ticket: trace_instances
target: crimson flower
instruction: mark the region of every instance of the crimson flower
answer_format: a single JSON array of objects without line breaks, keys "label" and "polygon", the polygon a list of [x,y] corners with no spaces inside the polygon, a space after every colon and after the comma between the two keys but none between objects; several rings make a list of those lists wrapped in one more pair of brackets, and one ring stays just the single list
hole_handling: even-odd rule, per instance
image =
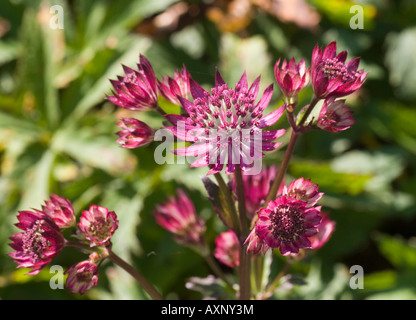
[{"label": "crimson flower", "polygon": [[258,218],[255,224],[255,230],[256,236],[270,248],[279,248],[282,255],[295,254],[299,253],[299,249],[304,248],[311,248],[311,241],[308,239],[318,233],[317,229],[321,220],[319,215],[321,207],[308,207],[306,202],[283,195],[279,197],[274,201],[273,200],[268,203],[267,207],[260,209],[257,213]]},{"label": "crimson flower", "polygon": [[138,71],[137,71],[126,66],[123,66],[125,77],[118,77],[118,80],[110,80],[115,90],[112,97],[107,95],[107,99],[116,105],[129,110],[138,111],[142,111],[156,108],[158,101],[158,93],[157,80],[150,62],[142,55],[140,55],[140,62],[138,65]]},{"label": "crimson flower", "polygon": [[115,125],[119,126],[122,130],[115,133],[120,137],[117,141],[123,148],[127,148],[131,149],[146,145],[152,142],[154,137],[154,131],[145,123],[134,118],[124,118]]},{"label": "crimson flower", "polygon": [[83,211],[78,224],[80,230],[84,235],[86,239],[90,241],[90,245],[91,247],[99,245],[108,245],[111,238],[118,227],[119,223],[117,219],[117,215],[113,211],[109,211],[107,208],[95,205],[91,205],[89,209]]},{"label": "crimson flower", "polygon": [[301,200],[306,202],[308,207],[314,206],[322,197],[324,193],[319,193],[319,185],[312,183],[309,179],[305,180],[304,178],[300,178],[292,181],[288,186],[284,186],[282,193],[283,194],[295,199]]},{"label": "crimson flower", "polygon": [[358,57],[351,59],[346,65],[347,51],[343,51],[337,55],[336,53],[337,45],[335,41],[329,43],[323,51],[317,44],[315,47],[312,54],[311,69],[312,85],[317,98],[322,99],[330,96],[335,97],[340,97],[348,95],[359,89],[365,81],[367,74],[363,69],[357,71],[359,64],[360,58]]},{"label": "crimson flower", "polygon": [[257,234],[256,228],[253,228],[244,243],[247,247],[247,252],[255,255],[261,252],[264,254],[270,249],[271,249]]},{"label": "crimson flower", "polygon": [[263,151],[272,151],[282,144],[273,141],[283,135],[285,130],[262,131],[262,129],[275,124],[279,119],[285,110],[284,106],[263,117],[263,112],[269,103],[273,92],[273,84],[268,87],[257,104],[255,102],[258,93],[260,77],[258,77],[249,89],[245,72],[233,90],[229,88],[217,70],[215,81],[215,86],[209,93],[193,80],[191,82],[191,92],[195,102],[191,102],[186,99],[179,97],[180,102],[189,116],[167,115],[168,120],[175,126],[166,128],[180,139],[194,143],[190,146],[174,150],[177,155],[197,157],[190,167],[199,167],[210,166],[211,168],[208,174],[220,173],[226,163],[226,174],[234,173],[238,164],[244,171],[256,170],[258,162],[264,155]]},{"label": "crimson flower", "polygon": [[38,274],[50,261],[60,253],[64,246],[64,238],[59,228],[51,218],[41,211],[36,210],[32,211],[19,211],[17,227],[24,232],[17,233],[10,237],[13,242],[9,244],[15,251],[8,254],[18,264],[18,268],[29,268],[33,270],[26,274],[34,275]]},{"label": "crimson flower", "polygon": [[158,86],[159,90],[163,97],[164,97],[172,103],[177,105],[181,105],[180,101],[177,96],[187,99],[189,99],[191,94],[190,89],[190,82],[191,76],[184,65],[182,71],[174,71],[174,79],[168,76],[162,77],[162,81],[158,81]]},{"label": "crimson flower", "polygon": [[175,239],[180,243],[194,245],[202,245],[202,236],[206,229],[204,221],[196,215],[195,208],[190,199],[183,190],[179,189],[177,197],[170,197],[168,201],[157,206],[154,215],[156,220],[159,225],[171,232],[175,235]]},{"label": "crimson flower", "polygon": [[45,206],[42,206],[42,211],[54,221],[59,228],[66,228],[73,227],[76,222],[76,218],[71,202],[67,199],[54,194],[52,194],[49,201],[45,201]]},{"label": "crimson flower", "polygon": [[318,249],[328,242],[328,241],[332,235],[335,229],[336,224],[335,221],[330,220],[327,214],[322,212],[321,212],[320,216],[321,214],[322,219],[319,225],[317,234],[316,234],[310,238],[311,244],[311,248],[314,249]]},{"label": "crimson flower", "polygon": [[282,92],[286,98],[288,104],[292,98],[296,97],[299,92],[309,84],[310,80],[310,68],[306,69],[305,60],[303,59],[297,64],[293,57],[288,64],[286,60],[283,60],[281,67],[280,64],[280,58],[276,63],[274,68],[274,72],[275,78],[279,85]]},{"label": "crimson flower", "polygon": [[239,266],[239,250],[240,246],[239,241],[234,231],[230,230],[226,232],[222,232],[215,240],[216,247],[214,252],[214,256],[222,263],[226,265],[231,268]]},{"label": "crimson flower", "polygon": [[317,126],[322,129],[328,131],[333,132],[337,132],[349,129],[355,122],[355,119],[353,118],[353,114],[349,107],[345,105],[345,100],[336,100],[333,96],[325,100],[317,120]]},{"label": "crimson flower", "polygon": [[97,285],[98,281],[98,266],[94,263],[89,260],[85,260],[78,263],[70,267],[64,274],[68,274],[67,278],[65,283],[67,288],[73,293],[78,293],[82,294],[93,287]]}]

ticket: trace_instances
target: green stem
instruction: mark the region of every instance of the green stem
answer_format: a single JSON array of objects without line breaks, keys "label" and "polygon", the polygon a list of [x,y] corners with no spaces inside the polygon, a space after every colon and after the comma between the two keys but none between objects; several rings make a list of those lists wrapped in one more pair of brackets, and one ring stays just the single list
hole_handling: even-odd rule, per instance
[{"label": "green stem", "polygon": [[281,165],[279,166],[276,178],[274,180],[264,204],[266,206],[270,201],[274,199],[286,173],[289,163],[295,147],[298,138],[298,134],[293,130],[292,129],[290,140],[285,152]]},{"label": "green stem", "polygon": [[245,201],[244,185],[242,177],[242,173],[241,166],[237,164],[235,174],[237,194],[239,215],[240,228],[241,232],[240,241],[241,242],[239,256],[239,273],[240,295],[240,300],[246,300],[250,299],[251,295],[251,279],[250,275],[251,271],[251,257],[247,253],[243,245],[244,241],[248,235],[249,231],[249,221],[247,217]]},{"label": "green stem", "polygon": [[320,99],[316,97],[314,97],[308,108],[300,121],[297,126],[297,128],[301,128],[311,113],[315,107],[317,103]]},{"label": "green stem", "polygon": [[239,299],[242,300],[249,300],[251,297],[251,280],[250,276],[251,270],[251,257],[246,251],[245,247],[242,245],[240,246],[239,255],[239,276],[240,292]]},{"label": "green stem", "polygon": [[162,296],[154,286],[136,269],[117,255],[110,249],[108,247],[109,258],[111,261],[126,271],[138,281],[138,282],[149,295],[153,300],[163,300]]},{"label": "green stem", "polygon": [[256,287],[257,292],[261,290],[262,290],[263,275],[264,263],[264,256],[262,255],[258,255],[253,257],[254,276]]},{"label": "green stem", "polygon": [[247,237],[249,232],[248,225],[249,227],[249,222],[247,218],[247,215],[245,201],[244,183],[243,183],[241,166],[237,164],[235,172],[236,183],[237,195],[238,203],[239,221],[241,233],[243,238]]},{"label": "green stem", "polygon": [[239,221],[235,205],[234,200],[230,191],[228,187],[222,177],[220,173],[219,172],[214,174],[214,176],[219,186],[220,190],[220,191],[224,197],[225,201],[224,206],[225,204],[228,208],[227,212],[231,213],[230,214],[234,230],[236,233],[237,237],[240,237],[240,232]]},{"label": "green stem", "polygon": [[281,164],[278,170],[277,176],[273,182],[272,186],[266,199],[264,205],[267,206],[268,202],[274,199],[277,193],[278,189],[282,182],[285,175],[291,158],[299,135],[303,133],[299,129],[302,127],[308,117],[309,116],[319,100],[318,98],[314,97],[308,108],[300,121],[297,126],[292,129],[290,140],[286,150]]}]

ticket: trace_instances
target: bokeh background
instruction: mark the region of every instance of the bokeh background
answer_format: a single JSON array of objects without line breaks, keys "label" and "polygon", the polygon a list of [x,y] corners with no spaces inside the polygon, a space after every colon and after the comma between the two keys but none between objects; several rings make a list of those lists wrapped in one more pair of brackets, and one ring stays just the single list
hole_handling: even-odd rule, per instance
[{"label": "bokeh background", "polygon": [[[291,272],[298,285],[279,290],[275,297],[285,299],[416,299],[416,52],[416,1],[371,0],[365,1],[333,0],[221,0],[191,1],[164,0],[98,1],[72,0],[63,1],[1,0],[0,17],[0,299],[145,299],[144,293],[128,274],[109,263],[101,265],[99,285],[84,295],[73,295],[67,290],[51,289],[49,267],[36,276],[26,276],[6,254],[11,251],[8,237],[18,231],[14,226],[18,210],[39,208],[52,192],[70,199],[78,214],[92,203],[106,206],[118,214],[121,226],[113,238],[114,251],[140,269],[164,294],[173,299],[198,299],[203,296],[196,290],[186,289],[186,282],[191,277],[205,277],[210,271],[204,260],[195,252],[176,243],[170,234],[155,223],[152,212],[157,204],[164,201],[180,186],[192,197],[199,215],[206,219],[208,226],[207,236],[213,248],[215,236],[224,229],[212,209],[200,178],[207,170],[192,169],[186,164],[157,165],[152,157],[158,142],[133,150],[121,149],[116,142],[116,123],[122,116],[133,115],[105,101],[105,94],[111,94],[111,80],[122,74],[122,64],[135,68],[140,52],[150,60],[157,76],[168,75],[185,65],[196,80],[204,86],[212,86],[217,66],[227,82],[233,85],[246,69],[250,83],[261,73],[263,88],[274,82],[275,88],[270,110],[281,105],[281,96],[273,76],[273,66],[279,58],[305,58],[309,65],[313,47],[337,40],[339,50],[349,50],[348,59],[361,56],[361,67],[370,72],[363,88],[347,99],[358,121],[350,130],[337,134],[320,131],[312,131],[300,139],[286,179],[303,176],[318,184],[325,195],[321,203],[324,209],[337,224],[335,233],[324,247],[293,265]],[[67,248],[52,262],[65,268],[87,257],[73,249]],[[364,289],[350,289],[350,268],[358,264],[364,269]],[[56,12],[49,12],[52,5],[61,5],[64,13],[63,29],[51,29],[50,22]],[[356,4],[363,9],[363,29],[351,29],[350,20],[357,13],[349,11]],[[155,112],[133,114],[156,129],[163,121]],[[283,151],[278,150],[265,157],[265,164],[279,163]],[[309,87],[300,95],[300,104],[309,103],[312,92]],[[278,272],[282,260],[276,252],[272,272]],[[161,99],[161,106],[169,109],[169,104]]]}]

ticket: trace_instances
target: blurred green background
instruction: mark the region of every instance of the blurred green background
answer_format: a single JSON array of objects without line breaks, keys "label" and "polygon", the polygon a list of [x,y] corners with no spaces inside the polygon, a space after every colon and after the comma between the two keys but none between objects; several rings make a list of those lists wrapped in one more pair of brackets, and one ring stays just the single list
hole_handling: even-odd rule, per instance
[{"label": "blurred green background", "polygon": [[[26,276],[6,254],[11,251],[8,237],[18,231],[14,226],[18,210],[39,208],[52,192],[70,199],[78,214],[92,203],[106,206],[118,214],[120,226],[113,239],[114,251],[137,267],[170,299],[200,299],[202,294],[185,288],[186,279],[193,276],[204,277],[210,272],[204,260],[191,250],[175,243],[171,235],[155,223],[152,212],[157,203],[164,201],[180,186],[190,194],[200,215],[207,221],[209,242],[213,248],[215,235],[224,230],[207,199],[200,176],[206,174],[206,169],[190,169],[187,164],[157,165],[152,157],[158,142],[133,150],[121,149],[116,142],[117,121],[124,116],[135,116],[157,129],[163,121],[155,112],[131,113],[121,110],[104,99],[111,91],[110,79],[123,74],[121,63],[134,68],[141,52],[150,60],[157,76],[170,75],[185,64],[194,78],[203,85],[212,85],[217,66],[228,83],[234,84],[246,69],[250,83],[261,73],[263,89],[274,81],[276,90],[269,110],[281,105],[281,96],[273,76],[273,67],[278,58],[305,58],[309,64],[313,47],[337,40],[339,50],[348,50],[349,58],[362,56],[360,67],[370,72],[367,81],[361,90],[347,99],[358,121],[350,130],[336,134],[320,131],[311,132],[301,137],[286,179],[303,176],[318,184],[325,195],[321,202],[323,208],[337,224],[335,232],[327,245],[292,266],[293,279],[303,277],[302,285],[279,290],[275,297],[285,299],[416,299],[416,52],[416,1],[371,0],[365,1],[281,0],[187,1],[165,0],[100,1],[70,0],[65,1],[1,0],[0,14],[0,299],[144,299],[145,295],[128,274],[107,262],[101,266],[99,285],[84,295],[73,295],[67,290],[52,290],[48,284],[51,277],[48,266],[38,276]],[[65,268],[87,257],[71,248],[67,248],[52,262]],[[349,285],[352,265],[361,265],[364,271],[364,289],[351,289]],[[349,9],[356,4],[363,9],[363,29],[351,29],[350,20],[358,13]],[[57,11],[50,11],[53,4],[63,8],[63,29],[50,28]],[[265,157],[266,164],[279,163],[283,151],[278,150]],[[300,104],[308,103],[312,93],[309,87],[300,96]],[[282,260],[276,253],[272,273],[279,271]]]}]

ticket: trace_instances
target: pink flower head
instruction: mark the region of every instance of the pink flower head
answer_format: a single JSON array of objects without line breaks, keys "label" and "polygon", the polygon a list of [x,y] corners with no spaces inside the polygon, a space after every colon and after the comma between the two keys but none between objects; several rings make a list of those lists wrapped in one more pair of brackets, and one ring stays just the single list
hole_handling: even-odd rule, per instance
[{"label": "pink flower head", "polygon": [[270,249],[272,249],[261,239],[260,239],[256,232],[256,228],[253,228],[244,243],[247,247],[247,252],[255,255],[261,252],[264,254]]},{"label": "pink flower head", "polygon": [[84,235],[86,239],[90,241],[90,246],[105,245],[109,244],[109,241],[118,227],[119,223],[117,219],[117,215],[113,211],[109,211],[107,208],[95,205],[91,205],[89,209],[82,212],[82,215],[78,224],[80,230]]},{"label": "pink flower head", "polygon": [[59,228],[52,219],[39,210],[32,211],[19,211],[17,227],[24,231],[9,237],[13,242],[9,244],[15,251],[8,254],[18,264],[18,268],[27,268],[34,269],[26,274],[36,275],[55,257],[60,253],[64,246],[64,238]]},{"label": "pink flower head", "polygon": [[322,197],[324,193],[320,193],[318,185],[313,183],[309,179],[305,180],[303,177],[298,179],[294,180],[290,183],[288,187],[284,186],[282,195],[283,194],[295,199],[301,200],[306,202],[308,207],[314,206]]},{"label": "pink flower head", "polygon": [[337,132],[341,131],[346,130],[352,126],[356,122],[352,115],[352,112],[348,106],[345,106],[345,100],[336,100],[332,97],[325,100],[317,120],[317,126],[322,129],[328,131],[333,132]]},{"label": "pink flower head", "polygon": [[94,263],[88,260],[84,260],[72,266],[65,272],[68,276],[66,279],[66,287],[73,293],[77,293],[84,294],[88,290],[97,285],[98,281],[98,266]]},{"label": "pink flower head", "polygon": [[258,218],[255,224],[256,235],[268,246],[272,248],[279,248],[282,255],[295,254],[299,253],[299,249],[304,248],[311,248],[311,241],[308,239],[316,234],[321,218],[319,215],[321,207],[308,207],[306,202],[283,195],[274,201],[270,201],[267,207],[261,209],[257,212]]},{"label": "pink flower head", "polygon": [[124,148],[135,148],[146,145],[153,141],[154,135],[154,131],[148,125],[143,122],[133,118],[124,118],[115,125],[119,126],[122,130],[116,133],[120,138],[116,141]]},{"label": "pink flower head", "polygon": [[180,139],[194,143],[190,146],[176,149],[175,154],[183,156],[193,156],[198,158],[191,164],[191,167],[199,167],[210,166],[211,170],[207,174],[219,173],[226,163],[226,174],[233,173],[239,164],[244,171],[251,169],[264,156],[263,151],[270,151],[275,149],[282,143],[272,142],[284,134],[285,130],[264,131],[260,130],[277,122],[285,110],[284,106],[272,112],[266,116],[262,116],[272,97],[273,85],[268,86],[257,104],[254,103],[258,93],[260,77],[258,77],[249,89],[245,72],[233,90],[229,88],[217,70],[215,81],[215,87],[209,92],[200,87],[195,81],[191,80],[191,93],[195,99],[193,103],[183,98],[179,98],[189,117],[168,115],[167,119],[176,126],[166,128]]},{"label": "pink flower head", "polygon": [[190,89],[190,82],[191,76],[184,65],[181,72],[177,71],[174,72],[174,79],[168,76],[162,77],[162,81],[158,81],[158,85],[160,93],[168,100],[174,104],[181,105],[180,100],[179,102],[178,96],[189,100],[191,94]]},{"label": "pink flower head", "polygon": [[154,213],[157,223],[161,226],[174,234],[176,239],[179,243],[195,245],[202,245],[202,236],[206,229],[205,222],[196,215],[194,206],[189,198],[182,189],[178,189],[178,197],[170,197],[168,201],[162,204],[157,206]]},{"label": "pink flower head", "polygon": [[114,80],[110,80],[115,90],[112,96],[107,96],[107,99],[116,105],[129,110],[138,111],[142,111],[152,109],[156,107],[158,103],[158,93],[157,80],[150,62],[142,55],[140,55],[140,62],[138,65],[138,71],[132,69],[126,66],[123,66],[125,77],[118,77],[118,81]]},{"label": "pink flower head", "polygon": [[[248,213],[250,217],[253,217],[255,213],[263,204],[269,192],[272,183],[276,176],[278,170],[275,165],[268,167],[264,167],[259,174],[251,175],[242,175],[244,188],[245,200],[247,213]],[[231,181],[231,188],[236,195],[236,184],[235,177],[233,174],[233,178]],[[277,194],[281,194],[283,189],[284,184],[282,184],[277,193]]]},{"label": "pink flower head", "polygon": [[321,213],[322,220],[321,221],[318,228],[318,233],[316,234],[310,238],[311,244],[311,248],[314,249],[318,249],[324,245],[329,240],[333,233],[335,229],[336,224],[335,221],[330,220],[327,214],[323,213]]},{"label": "pink flower head", "polygon": [[276,63],[274,68],[274,72],[275,78],[288,102],[291,98],[296,97],[299,92],[309,84],[310,80],[310,68],[306,69],[305,60],[301,59],[298,65],[293,57],[288,63],[284,60],[280,68],[280,58]]},{"label": "pink flower head", "polygon": [[365,81],[367,74],[363,69],[357,71],[359,64],[360,58],[358,57],[351,60],[346,64],[347,52],[343,51],[337,55],[336,53],[337,45],[335,41],[329,43],[323,51],[316,45],[312,54],[311,68],[312,84],[316,97],[322,99],[330,96],[335,97],[340,97],[348,95],[359,89]]},{"label": "pink flower head", "polygon": [[215,240],[216,247],[214,252],[214,256],[222,263],[226,265],[231,268],[239,266],[239,250],[240,246],[239,241],[233,230],[221,233]]},{"label": "pink flower head", "polygon": [[66,228],[73,227],[76,223],[76,217],[71,203],[68,199],[52,194],[49,201],[45,201],[45,205],[42,207],[42,211],[54,221],[59,228]]}]

